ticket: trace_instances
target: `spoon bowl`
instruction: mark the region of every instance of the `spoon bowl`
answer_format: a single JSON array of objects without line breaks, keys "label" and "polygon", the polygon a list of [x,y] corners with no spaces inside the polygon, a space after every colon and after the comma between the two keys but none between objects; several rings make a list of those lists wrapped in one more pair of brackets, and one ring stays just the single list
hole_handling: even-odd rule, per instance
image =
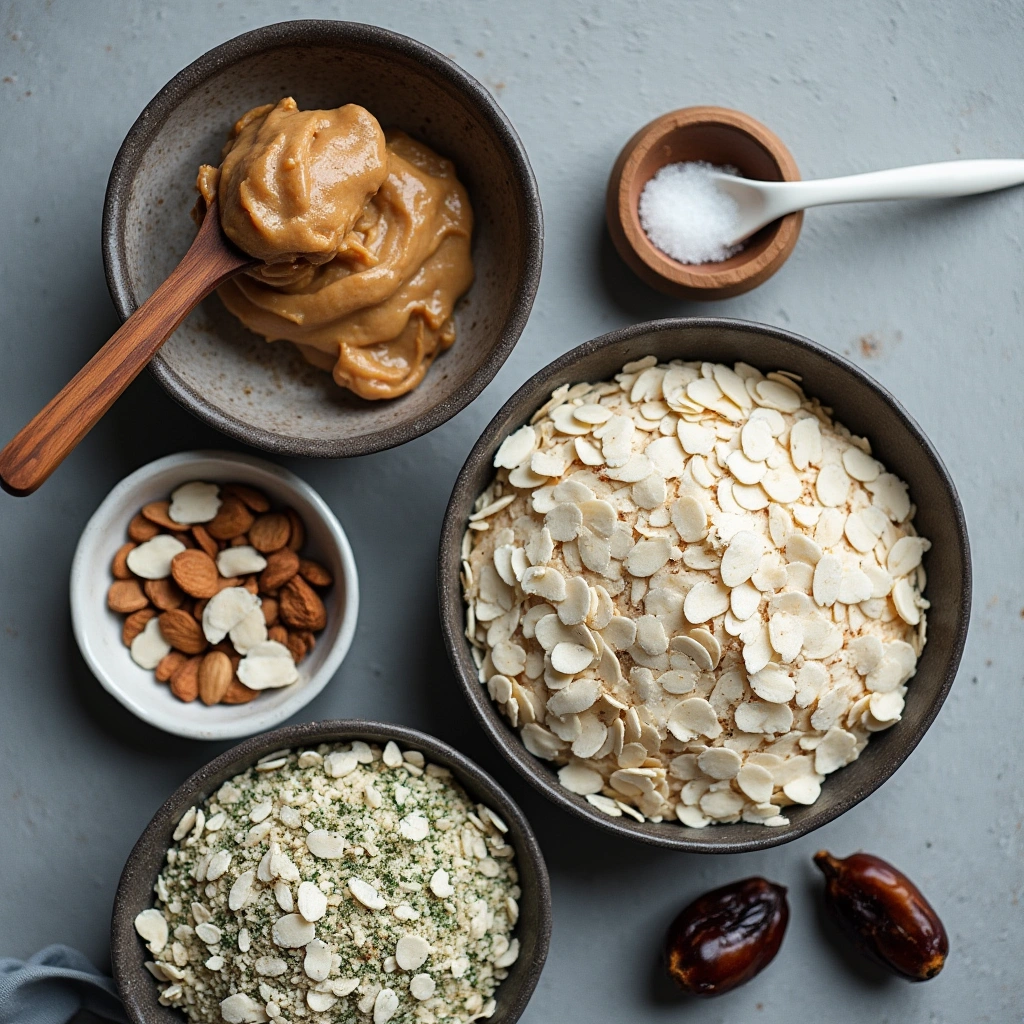
[{"label": "spoon bowl", "polygon": [[795,247],[802,223],[802,213],[796,211],[758,230],[739,253],[722,262],[690,265],[678,262],[657,248],[648,238],[639,220],[638,203],[643,187],[662,167],[676,162],[705,161],[715,165],[735,167],[743,177],[768,182],[796,182],[801,177],[795,161],[781,140],[761,123],[741,112],[719,107],[701,106],[680,109],[663,115],[639,130],[624,146],[611,172],[606,199],[606,218],[611,239],[626,264],[650,286],[673,296],[695,300],[725,299],[749,291],[777,272]]}]

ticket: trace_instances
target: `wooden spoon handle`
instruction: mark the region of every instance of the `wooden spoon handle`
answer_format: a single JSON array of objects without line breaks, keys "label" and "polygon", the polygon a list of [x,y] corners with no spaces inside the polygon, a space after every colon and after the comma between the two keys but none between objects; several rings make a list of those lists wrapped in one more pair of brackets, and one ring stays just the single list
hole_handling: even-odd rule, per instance
[{"label": "wooden spoon handle", "polygon": [[41,485],[118,398],[191,311],[216,286],[256,261],[234,248],[221,231],[216,206],[212,204],[191,247],[171,274],[59,393],[0,451],[0,486],[18,497],[30,494]]}]

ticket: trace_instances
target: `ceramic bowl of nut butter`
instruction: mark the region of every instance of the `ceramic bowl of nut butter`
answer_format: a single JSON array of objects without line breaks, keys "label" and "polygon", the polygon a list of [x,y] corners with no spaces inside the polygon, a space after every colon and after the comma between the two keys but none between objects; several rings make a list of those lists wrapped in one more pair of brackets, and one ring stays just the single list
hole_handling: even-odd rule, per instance
[{"label": "ceramic bowl of nut butter", "polygon": [[108,286],[120,317],[128,318],[174,268],[196,235],[194,220],[212,199],[228,238],[260,263],[211,294],[169,339],[149,365],[171,396],[199,417],[237,440],[280,454],[343,458],[393,447],[435,428],[474,400],[504,362],[525,326],[539,281],[543,235],[540,201],[532,168],[515,130],[483,86],[446,57],[415,40],[371,25],[314,19],[280,23],[243,34],[209,51],[174,77],[155,97],[130,130],[112,168],[104,208],[103,249]]}]

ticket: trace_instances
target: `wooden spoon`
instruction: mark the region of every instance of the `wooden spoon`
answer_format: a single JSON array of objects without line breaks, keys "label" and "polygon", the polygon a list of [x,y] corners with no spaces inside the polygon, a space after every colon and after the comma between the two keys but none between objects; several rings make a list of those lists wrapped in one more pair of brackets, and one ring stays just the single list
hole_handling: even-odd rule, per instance
[{"label": "wooden spoon", "polygon": [[12,495],[25,496],[36,490],[100,419],[198,303],[223,282],[258,262],[235,247],[222,232],[216,201],[210,205],[196,237],[178,266],[77,374],[0,452],[0,485]]}]

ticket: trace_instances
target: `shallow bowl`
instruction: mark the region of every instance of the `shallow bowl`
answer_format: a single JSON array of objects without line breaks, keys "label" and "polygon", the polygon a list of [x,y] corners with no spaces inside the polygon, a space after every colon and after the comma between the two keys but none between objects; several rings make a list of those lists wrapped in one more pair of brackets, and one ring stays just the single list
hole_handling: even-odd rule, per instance
[{"label": "shallow bowl", "polygon": [[[256,457],[225,452],[202,451],[173,454],[145,465],[121,481],[94,512],[79,539],[71,570],[70,592],[73,630],[81,653],[101,685],[139,718],[171,734],[206,740],[232,739],[273,728],[305,706],[328,684],[349,650],[358,620],[359,588],[356,566],[346,534],[334,514],[314,489],[290,472]],[[153,671],[143,669],[133,661],[121,638],[123,617],[107,609],[106,593],[113,580],[110,566],[115,553],[125,542],[128,523],[147,502],[166,499],[178,485],[195,480],[244,483],[263,490],[275,505],[293,507],[304,521],[308,538],[302,553],[327,566],[335,580],[324,596],[328,622],[311,653],[299,665],[299,680],[289,686],[264,692],[247,704],[207,706],[198,700],[186,704],[172,695],[167,685],[156,682]]]},{"label": "shallow bowl", "polygon": [[409,728],[374,721],[340,720],[289,726],[245,741],[210,762],[184,782],[158,810],[129,856],[118,885],[112,917],[111,954],[113,973],[132,1024],[182,1024],[185,1018],[177,1011],[158,1004],[156,983],[143,964],[149,956],[133,927],[135,915],[152,905],[154,885],[176,825],[183,813],[215,792],[222,783],[250,767],[262,756],[278,749],[314,746],[321,743],[360,740],[384,745],[389,739],[424,753],[428,761],[450,769],[471,798],[493,808],[508,824],[508,840],[515,848],[520,888],[520,915],[515,934],[519,938],[521,953],[495,994],[497,1005],[491,1024],[511,1024],[520,1017],[540,977],[548,951],[551,928],[551,894],[546,866],[539,846],[522,811],[493,778],[458,751],[431,736]]},{"label": "shallow bowl", "polygon": [[130,130],[115,161],[106,192],[102,234],[107,284],[120,317],[127,318],[171,272],[196,234],[189,213],[196,199],[195,179],[200,163],[216,163],[230,127],[247,109],[291,95],[303,108],[331,108],[350,101],[363,105],[387,125],[403,129],[453,161],[473,204],[475,282],[456,310],[457,341],[437,358],[420,387],[391,401],[368,402],[335,385],[330,375],[307,364],[289,343],[269,344],[243,327],[212,295],[185,321],[149,364],[152,372],[173,397],[200,418],[238,440],[275,453],[344,458],[393,447],[435,428],[470,403],[493,377],[514,346],[526,322],[539,281],[543,234],[540,202],[534,175],[516,132],[484,86],[443,55],[416,40],[378,27],[342,21],[288,21],[248,32],[214,48],[176,75],[152,100]]},{"label": "shallow bowl", "polygon": [[[726,853],[748,852],[787,843],[833,820],[879,788],[909,756],[935,718],[955,678],[967,633],[971,598],[971,562],[966,525],[956,489],[939,456],[919,426],[891,394],[855,365],[812,341],[767,325],[717,318],[678,318],[639,324],[589,341],[554,361],[525,383],[495,416],[471,452],[456,481],[443,524],[438,567],[439,602],[446,645],[460,685],[478,722],[508,761],[543,794],[570,813],[620,835],[689,852]],[[928,641],[908,690],[902,722],[873,737],[858,760],[829,776],[815,805],[787,807],[790,826],[775,828],[745,823],[692,828],[672,822],[656,823],[609,817],[559,785],[551,765],[531,755],[480,684],[465,633],[465,616],[459,577],[461,540],[475,499],[494,477],[493,455],[504,438],[528,420],[561,384],[609,379],[628,362],[653,353],[661,362],[675,358],[731,363],[742,360],[764,371],[780,369],[801,374],[807,395],[818,397],[850,431],[868,437],[879,460],[906,482],[917,511],[915,526],[934,544],[923,560],[928,578]]]}]

